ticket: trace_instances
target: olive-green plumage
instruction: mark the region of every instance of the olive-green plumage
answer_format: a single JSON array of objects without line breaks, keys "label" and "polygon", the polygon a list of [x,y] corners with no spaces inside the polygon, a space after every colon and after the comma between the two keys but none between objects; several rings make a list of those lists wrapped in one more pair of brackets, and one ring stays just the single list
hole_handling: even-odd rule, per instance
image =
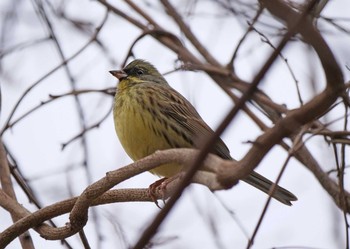
[{"label": "olive-green plumage", "polygon": [[[182,95],[172,88],[154,66],[147,62],[142,60],[135,60],[122,69],[109,72],[120,80],[117,89],[113,112],[116,132],[123,147],[129,156],[134,160],[138,160],[153,153],[157,150],[161,150],[173,148],[200,148],[204,138],[208,137],[214,132],[204,121],[192,105]],[[264,177],[255,172],[243,180],[264,192],[268,193],[270,187],[273,183]],[[181,165],[173,164],[171,165],[163,165],[151,171],[151,172],[160,176],[170,177],[181,171]],[[278,186],[273,197],[283,203],[289,205],[297,199],[292,193]],[[221,139],[215,145],[212,152],[224,159],[232,159],[229,150]]]}]

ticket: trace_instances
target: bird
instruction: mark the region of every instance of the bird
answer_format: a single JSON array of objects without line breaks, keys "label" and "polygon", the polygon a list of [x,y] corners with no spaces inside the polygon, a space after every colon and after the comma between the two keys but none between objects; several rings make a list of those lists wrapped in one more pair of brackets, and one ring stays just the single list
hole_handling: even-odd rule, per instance
[{"label": "bird", "polygon": [[[174,148],[191,148],[200,149],[205,138],[211,136],[214,132],[202,118],[193,105],[181,94],[172,88],[160,72],[150,62],[140,59],[135,59],[122,69],[108,71],[119,80],[114,99],[113,114],[115,130],[121,144],[126,152],[132,160],[136,161],[154,153],[159,150],[164,150]],[[268,194],[273,182],[254,171],[249,176],[241,180]],[[167,164],[158,166],[150,172],[161,177],[172,177],[184,169],[180,164]],[[274,193],[272,197],[284,204],[291,206],[293,201],[297,200],[296,196],[287,190],[277,185]],[[228,148],[222,140],[219,138],[213,146],[211,153],[215,154],[223,159],[234,160],[231,156]]]}]

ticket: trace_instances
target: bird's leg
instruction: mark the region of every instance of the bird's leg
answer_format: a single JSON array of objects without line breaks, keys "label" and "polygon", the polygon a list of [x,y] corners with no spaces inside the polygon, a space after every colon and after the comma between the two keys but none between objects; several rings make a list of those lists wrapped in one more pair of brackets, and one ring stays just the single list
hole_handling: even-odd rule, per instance
[{"label": "bird's leg", "polygon": [[[158,205],[158,199],[156,194],[158,189],[162,190],[162,183],[168,179],[169,178],[165,177],[158,180],[156,181],[150,185],[148,189],[150,197],[151,197],[152,201],[156,204],[158,208],[162,208]],[[162,196],[163,201],[164,203],[164,199]]]},{"label": "bird's leg", "polygon": [[157,201],[157,197],[160,193],[163,203],[168,197],[172,195],[176,185],[178,185],[181,181],[185,173],[186,172],[181,172],[169,178],[163,178],[155,182],[149,186],[149,193],[152,199],[156,204],[156,205],[160,208]]}]

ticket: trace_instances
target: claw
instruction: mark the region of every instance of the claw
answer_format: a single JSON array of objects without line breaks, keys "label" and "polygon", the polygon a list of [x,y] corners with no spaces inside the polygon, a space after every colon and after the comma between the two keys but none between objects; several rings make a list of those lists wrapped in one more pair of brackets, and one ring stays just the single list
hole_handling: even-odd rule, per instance
[{"label": "claw", "polygon": [[[177,185],[182,179],[185,173],[186,172],[181,172],[169,178],[163,178],[159,180],[158,180],[149,186],[149,194],[151,198],[157,206],[161,209],[161,208],[158,204],[158,199],[162,199],[164,204],[165,204],[165,200],[171,196],[175,188],[174,184]],[[159,194],[160,196],[162,198],[159,198]],[[169,189],[168,187],[169,184]]]},{"label": "claw", "polygon": [[[167,179],[166,177],[159,180],[158,180],[150,185],[148,191],[149,189],[149,194],[153,202],[155,203],[157,207],[161,209],[161,208],[158,203],[158,199],[156,195],[157,190],[159,187],[161,191],[163,194],[163,191],[166,187],[166,183],[165,183],[168,178]],[[164,204],[165,204],[164,196],[162,199]]]}]

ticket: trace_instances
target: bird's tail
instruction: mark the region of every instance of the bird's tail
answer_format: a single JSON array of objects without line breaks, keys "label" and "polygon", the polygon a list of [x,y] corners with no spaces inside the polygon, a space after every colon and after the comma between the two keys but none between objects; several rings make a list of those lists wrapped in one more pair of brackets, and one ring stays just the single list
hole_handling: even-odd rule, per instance
[{"label": "bird's tail", "polygon": [[[252,172],[247,178],[243,179],[242,180],[255,187],[264,192],[268,195],[271,185],[272,187],[273,182],[272,182],[266,178],[259,174],[255,172]],[[293,194],[287,190],[277,185],[273,194],[272,197],[284,204],[291,206],[293,204],[290,202],[298,200],[297,199],[297,197]]]}]

